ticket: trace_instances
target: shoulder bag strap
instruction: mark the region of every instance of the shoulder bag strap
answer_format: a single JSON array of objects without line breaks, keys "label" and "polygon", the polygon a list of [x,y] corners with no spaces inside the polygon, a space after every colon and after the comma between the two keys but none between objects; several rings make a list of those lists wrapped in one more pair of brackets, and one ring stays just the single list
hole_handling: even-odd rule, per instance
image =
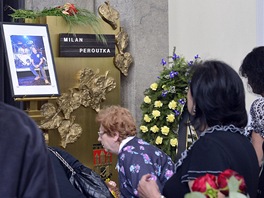
[{"label": "shoulder bag strap", "polygon": [[58,152],[49,147],[48,146],[48,150],[50,150],[63,164],[73,173],[71,174],[76,174],[76,172],[74,170],[67,162]]}]

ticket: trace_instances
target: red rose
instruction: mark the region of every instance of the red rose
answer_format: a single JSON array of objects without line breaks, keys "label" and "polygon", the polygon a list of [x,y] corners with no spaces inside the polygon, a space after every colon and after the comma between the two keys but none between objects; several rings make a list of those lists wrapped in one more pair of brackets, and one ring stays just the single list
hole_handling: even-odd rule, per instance
[{"label": "red rose", "polygon": [[68,11],[70,15],[73,15],[77,13],[78,11],[76,7],[75,8],[74,4],[71,4],[69,7]]},{"label": "red rose", "polygon": [[73,5],[75,4],[67,3],[63,6],[63,11],[62,11],[64,14],[72,16],[73,15],[77,13],[78,11],[76,7]]},{"label": "red rose", "polygon": [[217,180],[220,191],[222,193],[226,196],[228,196],[229,192],[228,185],[228,181],[233,175],[240,183],[239,188],[239,192],[244,193],[244,195],[246,190],[246,186],[245,182],[244,177],[240,175],[236,172],[230,169],[228,169],[219,174]]},{"label": "red rose", "polygon": [[206,174],[206,175],[199,177],[195,179],[193,184],[192,187],[192,191],[197,191],[202,193],[206,195],[207,198],[211,197],[215,197],[217,193],[217,189],[218,189],[216,176],[210,174]]}]

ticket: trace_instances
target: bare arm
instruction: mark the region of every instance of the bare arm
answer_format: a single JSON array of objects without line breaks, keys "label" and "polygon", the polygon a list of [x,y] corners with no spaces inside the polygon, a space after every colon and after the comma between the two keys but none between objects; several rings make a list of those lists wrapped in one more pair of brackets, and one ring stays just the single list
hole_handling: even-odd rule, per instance
[{"label": "bare arm", "polygon": [[257,155],[258,160],[259,164],[259,166],[261,166],[263,159],[263,152],[262,145],[264,141],[263,137],[260,134],[253,131],[252,134],[252,143]]},{"label": "bare arm", "polygon": [[188,182],[189,188],[191,192],[192,190],[192,186],[194,182],[194,180],[192,180]]}]

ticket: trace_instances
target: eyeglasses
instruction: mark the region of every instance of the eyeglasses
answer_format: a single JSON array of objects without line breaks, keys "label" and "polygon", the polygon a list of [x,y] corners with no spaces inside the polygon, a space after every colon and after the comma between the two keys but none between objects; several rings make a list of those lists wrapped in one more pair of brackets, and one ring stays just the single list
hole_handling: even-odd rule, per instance
[{"label": "eyeglasses", "polygon": [[102,137],[105,132],[99,131],[98,134],[99,137]]}]

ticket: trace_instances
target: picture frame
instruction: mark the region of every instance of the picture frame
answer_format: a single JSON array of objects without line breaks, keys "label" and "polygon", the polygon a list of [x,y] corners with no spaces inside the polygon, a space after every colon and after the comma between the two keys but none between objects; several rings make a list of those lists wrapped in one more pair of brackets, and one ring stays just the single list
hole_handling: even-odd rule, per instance
[{"label": "picture frame", "polygon": [[21,23],[1,22],[1,28],[2,34],[8,71],[10,79],[12,96],[15,98],[40,97],[55,97],[60,95],[53,55],[48,28],[47,24],[31,24]]}]

